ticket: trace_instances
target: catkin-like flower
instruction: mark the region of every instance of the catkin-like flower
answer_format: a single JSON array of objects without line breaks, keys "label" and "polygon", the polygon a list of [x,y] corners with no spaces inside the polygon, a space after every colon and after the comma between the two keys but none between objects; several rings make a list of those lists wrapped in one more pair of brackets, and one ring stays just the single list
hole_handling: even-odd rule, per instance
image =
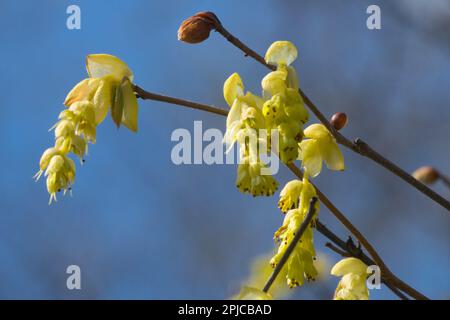
[{"label": "catkin-like flower", "polygon": [[342,277],[336,289],[334,296],[335,300],[369,300],[369,293],[366,282],[367,274],[367,265],[357,258],[349,257],[351,258],[346,258],[338,262],[331,270],[331,274],[335,276]]},{"label": "catkin-like flower", "polygon": [[298,156],[298,144],[301,140],[303,135],[302,130],[304,124],[308,121],[309,117],[302,98],[298,91],[298,81],[295,69],[290,65],[297,57],[297,49],[290,41],[277,41],[272,44],[267,51],[265,58],[267,63],[276,65],[277,69],[271,72],[264,77],[261,83],[263,90],[263,98],[266,100],[263,106],[262,112],[266,120],[268,128],[272,130],[278,130],[279,136],[278,154],[283,162],[288,163],[294,161]]},{"label": "catkin-like flower", "polygon": [[75,165],[72,159],[63,154],[57,154],[52,156],[47,167],[45,172],[47,188],[50,197],[49,204],[54,200],[56,201],[56,192],[70,190],[75,178]]},{"label": "catkin-like flower", "polygon": [[[277,253],[273,256],[270,262],[272,266],[276,266],[285,252],[305,218],[309,209],[309,205],[311,198],[316,196],[316,192],[314,186],[309,181],[306,175],[302,181],[296,180],[292,181],[283,189],[280,201],[284,204],[287,202],[292,205],[298,204],[298,208],[292,209],[287,212],[282,225],[274,234],[274,238],[279,241],[279,245]],[[290,288],[303,285],[305,281],[314,281],[318,274],[314,265],[314,261],[316,254],[313,242],[313,232],[310,224],[305,231],[289,257],[287,263],[287,283]],[[319,207],[317,202],[315,209],[317,215]]]},{"label": "catkin-like flower", "polygon": [[300,143],[300,149],[299,158],[302,162],[303,167],[307,170],[308,174],[313,177],[317,176],[321,172],[322,166],[322,162],[324,161],[329,169],[341,171],[345,169],[343,155],[337,144],[336,140],[334,138],[324,125],[320,124],[312,124],[304,130],[305,139]]},{"label": "catkin-like flower", "polygon": [[97,125],[103,121],[110,108],[112,117],[117,126],[124,125],[132,131],[137,131],[137,120],[138,110],[137,99],[134,93],[132,84],[133,78],[133,73],[125,63],[117,57],[107,54],[92,54],[87,56],[86,61],[86,67],[90,77],[81,81],[70,91],[65,100],[64,105],[71,106],[74,102],[81,101],[91,101],[95,109],[95,120]]},{"label": "catkin-like flower", "polygon": [[240,163],[238,166],[236,184],[237,188],[242,192],[258,196],[264,195],[269,196],[275,192],[278,186],[278,182],[270,175],[263,175],[261,171],[265,166],[260,159],[260,146],[264,145],[267,146],[267,142],[260,135],[260,130],[266,128],[266,122],[262,114],[261,110],[263,102],[261,98],[249,92],[244,94],[244,87],[240,76],[235,72],[225,81],[223,90],[224,98],[231,108],[228,114],[226,124],[226,132],[224,138],[224,142],[227,146],[227,151],[230,151],[235,142],[238,142],[240,146]]},{"label": "catkin-like flower", "polygon": [[303,186],[303,182],[299,180],[293,180],[288,182],[285,186],[280,193],[280,198],[278,202],[278,206],[283,213],[286,213],[288,210],[293,209],[298,207],[301,191]]},{"label": "catkin-like flower", "polygon": [[243,193],[248,193],[254,196],[270,196],[274,194],[278,187],[278,182],[270,175],[261,175],[261,169],[265,166],[259,162],[252,163],[247,156],[242,161],[238,166],[236,184],[237,188]]},{"label": "catkin-like flower", "polygon": [[50,203],[56,200],[56,192],[70,190],[75,178],[75,164],[68,156],[71,152],[83,161],[88,149],[88,143],[96,143],[96,127],[106,116],[110,108],[113,120],[119,127],[121,123],[133,131],[137,131],[137,101],[132,84],[133,74],[126,64],[118,58],[108,54],[94,54],[88,56],[86,60],[87,68],[90,77],[79,82],[68,94],[64,103],[68,108],[59,114],[58,121],[53,127],[55,136],[55,146],[44,151],[40,161],[40,169],[34,178],[38,179],[45,172],[47,187],[50,197]]}]

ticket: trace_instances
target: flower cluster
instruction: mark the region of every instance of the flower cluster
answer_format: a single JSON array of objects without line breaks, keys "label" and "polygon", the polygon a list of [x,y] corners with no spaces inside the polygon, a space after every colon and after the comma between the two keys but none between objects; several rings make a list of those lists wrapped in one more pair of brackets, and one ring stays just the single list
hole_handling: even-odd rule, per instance
[{"label": "flower cluster", "polygon": [[344,170],[343,156],[330,132],[321,124],[314,124],[303,130],[303,126],[307,123],[309,116],[299,91],[297,75],[295,70],[291,65],[296,59],[298,54],[295,46],[290,41],[277,41],[272,44],[266,52],[265,59],[268,64],[274,65],[277,69],[269,73],[261,80],[262,92],[262,97],[249,92],[244,92],[244,85],[239,75],[235,72],[225,81],[223,91],[224,97],[230,108],[226,124],[226,133],[224,139],[229,151],[236,141],[240,147],[240,158],[236,184],[239,190],[244,193],[249,193],[255,196],[264,195],[271,196],[276,190],[279,183],[269,174],[262,174],[260,170],[266,167],[261,160],[262,153],[275,152],[284,163],[289,163],[299,159],[311,177],[316,177],[320,172],[324,160],[328,168],[334,170]]},{"label": "flower cluster", "polygon": [[[276,266],[288,247],[306,216],[309,210],[309,204],[311,199],[317,196],[315,188],[309,181],[306,174],[302,181],[298,180],[294,180],[288,183],[280,193],[279,207],[283,212],[287,212],[282,225],[275,233],[274,237],[279,243],[278,251],[271,259],[270,264],[274,267]],[[290,256],[287,262],[287,273],[286,277],[288,286],[293,287],[304,285],[305,280],[310,281],[315,279],[318,273],[314,265],[316,253],[313,243],[313,234],[312,227],[314,224],[314,219],[310,226],[308,226]],[[319,206],[317,202],[315,209],[315,216],[319,212]]]},{"label": "flower cluster", "polygon": [[86,65],[89,77],[78,83],[69,93],[64,102],[66,109],[60,113],[58,122],[53,126],[55,137],[55,146],[44,151],[39,164],[40,169],[35,177],[37,181],[43,173],[47,178],[47,189],[50,195],[50,203],[56,199],[56,193],[60,191],[66,192],[70,190],[75,178],[75,164],[68,156],[71,152],[83,162],[88,150],[88,143],[96,143],[96,128],[105,118],[110,108],[112,118],[117,126],[124,125],[135,133],[137,129],[137,121],[138,107],[132,84],[133,74],[126,64],[117,57],[106,54],[92,54],[86,58]]},{"label": "flower cluster", "polygon": [[[240,144],[240,156],[236,184],[239,190],[244,193],[249,193],[255,196],[265,195],[270,196],[275,192],[278,186],[278,182],[270,175],[263,175],[261,171],[263,168],[267,169],[260,159],[260,154],[264,152],[268,153],[266,135],[262,138],[261,131],[266,129],[266,123],[262,111],[263,99],[249,92],[244,94],[244,87],[240,77],[237,73],[233,73],[224,83],[224,97],[230,107],[231,107],[226,122],[227,129],[224,137],[224,141],[230,150],[236,141]],[[263,145],[265,150],[260,150]]]},{"label": "flower cluster", "polygon": [[290,66],[297,57],[297,49],[293,44],[287,41],[277,41],[270,46],[265,56],[266,62],[276,66],[276,70],[271,72],[264,77],[261,83],[263,91],[263,96],[265,100],[262,111],[267,124],[268,128],[272,130],[278,130],[279,138],[278,152],[281,160],[285,163],[291,162],[297,159],[298,155],[298,144],[301,140],[303,135],[303,125],[308,121],[309,117],[302,98],[298,90],[298,82],[296,72],[294,68]]},{"label": "flower cluster", "polygon": [[369,300],[369,293],[366,282],[367,274],[367,265],[357,258],[349,257],[351,258],[346,258],[340,261],[332,268],[331,273],[333,275],[342,277],[336,289],[334,297],[335,300]]},{"label": "flower cluster", "polygon": [[[321,124],[314,124],[304,129],[304,125],[308,122],[309,116],[300,93],[296,71],[292,66],[298,55],[296,47],[290,41],[276,41],[268,49],[265,56],[266,63],[273,66],[275,70],[268,73],[261,81],[262,97],[244,91],[243,82],[237,73],[232,74],[224,83],[224,97],[230,108],[227,119],[224,141],[228,146],[228,150],[238,141],[240,148],[240,162],[237,175],[237,187],[241,192],[255,195],[271,195],[276,191],[278,183],[271,175],[262,175],[261,171],[265,166],[261,159],[261,153],[275,152],[283,162],[287,164],[300,159],[305,172],[303,180],[295,180],[287,183],[281,192],[278,205],[281,211],[286,214],[283,224],[274,235],[279,244],[277,252],[270,261],[272,267],[277,265],[305,218],[309,209],[310,200],[316,196],[316,190],[309,181],[309,177],[316,177],[321,171],[323,160],[330,170],[344,170],[343,156],[332,134]],[[301,285],[307,280],[314,280],[317,275],[314,263],[316,253],[313,244],[313,221],[304,233],[287,261],[286,272],[287,283],[290,288]],[[316,204],[315,215],[319,209],[319,204]]]}]

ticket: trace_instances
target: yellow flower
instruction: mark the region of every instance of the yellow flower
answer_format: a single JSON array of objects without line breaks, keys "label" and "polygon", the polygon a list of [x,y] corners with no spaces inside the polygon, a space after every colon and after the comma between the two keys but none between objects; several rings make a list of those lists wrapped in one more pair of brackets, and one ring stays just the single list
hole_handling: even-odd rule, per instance
[{"label": "yellow flower", "polygon": [[268,49],[266,53],[265,58],[266,63],[276,65],[284,64],[285,65],[290,65],[297,58],[298,54],[297,48],[291,42],[287,41],[277,41],[273,43]]},{"label": "yellow flower", "polygon": [[236,184],[237,188],[243,193],[248,193],[254,196],[263,196],[261,195],[271,196],[277,190],[278,186],[278,182],[270,175],[261,175],[261,169],[264,165],[259,162],[251,162],[248,157],[244,157],[242,162],[238,166]]},{"label": "yellow flower", "polygon": [[335,300],[369,300],[369,293],[366,282],[367,274],[367,265],[360,260],[352,257],[350,258],[346,258],[338,262],[332,269],[331,274],[335,276],[343,276],[336,289],[334,297]]},{"label": "yellow flower", "polygon": [[[302,181],[294,180],[286,184],[280,195],[279,207],[283,212],[289,210],[286,214],[282,226],[275,232],[274,238],[280,242],[277,253],[273,257],[270,263],[274,266],[278,263],[304,220],[309,210],[309,204],[312,198],[316,196],[316,191],[313,185],[309,181],[306,173]],[[314,264],[316,252],[313,243],[313,232],[311,226],[314,226],[314,219],[310,226],[307,227],[300,240],[295,247],[287,262],[287,283],[289,287],[302,286],[306,280],[308,281],[315,280],[318,274]],[[318,213],[320,204],[316,203],[315,212],[315,217]],[[296,209],[288,210],[293,207]]]},{"label": "yellow flower", "polygon": [[39,165],[40,169],[35,175],[33,178],[37,181],[41,176],[48,166],[53,156],[61,154],[61,153],[57,148],[53,147],[52,147],[45,150],[40,159]]},{"label": "yellow flower", "polygon": [[69,93],[63,103],[68,107],[59,114],[58,121],[51,129],[55,129],[55,146],[46,150],[40,158],[40,169],[34,177],[37,181],[44,172],[47,177],[47,188],[50,195],[50,203],[56,199],[56,192],[62,190],[66,191],[71,188],[75,177],[75,166],[73,162],[67,155],[71,151],[83,162],[88,150],[88,142],[96,143],[96,126],[102,122],[111,107],[111,115],[117,126],[124,125],[133,131],[137,131],[138,105],[132,82],[133,74],[126,64],[117,57],[106,54],[87,55],[86,66],[89,77],[78,83]]},{"label": "yellow flower", "polygon": [[287,88],[298,89],[298,78],[295,69],[290,66],[297,58],[298,52],[294,44],[288,41],[275,41],[268,49],[265,56],[265,62],[276,66],[277,70],[269,73],[262,81],[262,85],[264,92],[274,95],[282,92]]},{"label": "yellow flower", "polygon": [[239,294],[231,298],[234,300],[271,300],[273,299],[271,295],[262,291],[262,290],[255,288],[246,286],[242,288]]},{"label": "yellow flower", "polygon": [[46,185],[47,183],[47,189],[50,195],[49,205],[54,199],[56,202],[56,193],[64,189],[64,193],[71,188],[75,178],[75,166],[73,160],[62,154],[56,154],[51,157],[45,172],[45,176],[47,177]]},{"label": "yellow flower", "polygon": [[283,67],[282,69],[270,72],[262,79],[261,84],[265,98],[271,96],[279,94],[283,94],[287,87],[287,82],[286,82],[288,74],[287,70]]},{"label": "yellow flower", "polygon": [[[248,92],[244,95],[244,87],[240,77],[237,73],[233,73],[224,83],[224,97],[231,108],[228,114],[226,124],[226,130],[224,138],[224,141],[228,147],[228,151],[231,148],[238,138],[239,133],[242,129],[253,129],[255,135],[258,135],[257,130],[265,128],[265,120],[261,112],[262,104],[262,99]],[[245,131],[249,134],[249,130]]]},{"label": "yellow flower", "polygon": [[[311,227],[309,225],[289,257],[287,263],[287,273],[286,277],[288,286],[292,288],[293,287],[304,285],[305,280],[310,281],[314,281],[317,275],[317,272],[313,262],[315,255],[315,250],[313,244],[313,235]],[[294,209],[287,212],[283,224],[275,234],[274,236],[280,243],[277,253],[271,259],[270,263],[274,268],[278,263],[292,240],[305,217],[304,210],[298,209]]]},{"label": "yellow flower", "polygon": [[322,166],[322,161],[324,161],[329,169],[341,171],[345,169],[343,156],[334,138],[324,125],[320,124],[313,124],[304,130],[304,135],[307,140],[303,140],[300,144],[299,158],[302,162],[303,167],[306,169],[310,176],[315,177],[321,172]]},{"label": "yellow flower", "polygon": [[255,95],[249,92],[244,95],[244,87],[240,77],[237,73],[233,73],[225,82],[223,91],[224,97],[231,108],[227,116],[226,131],[223,141],[227,146],[227,152],[231,149],[236,141],[240,144],[240,163],[238,167],[236,184],[239,190],[244,193],[248,193],[257,196],[264,195],[269,196],[273,194],[278,186],[277,182],[271,175],[262,175],[260,170],[266,166],[260,161],[260,146],[268,146],[267,137],[260,137],[259,130],[266,128],[265,120],[261,111],[263,103],[262,99]]},{"label": "yellow flower", "polygon": [[95,108],[93,103],[89,101],[79,101],[72,104],[68,110],[63,111],[60,115],[60,119],[69,119],[74,122],[75,126],[75,133],[80,136],[82,136],[88,141],[92,143],[96,143],[96,129],[95,112]]},{"label": "yellow flower", "polygon": [[[87,152],[87,141],[78,134],[77,133],[77,125],[79,128],[79,123],[76,122],[76,118],[71,116],[74,114],[66,113],[67,118],[62,118],[55,126],[55,148],[59,150],[62,154],[66,154],[72,152],[76,155],[82,160]],[[95,136],[95,130],[94,133]]]},{"label": "yellow flower", "polygon": [[244,86],[242,81],[238,73],[234,73],[224,82],[223,91],[224,99],[230,107],[232,106],[235,100],[238,96],[243,96],[244,94]]},{"label": "yellow flower", "polygon": [[280,193],[280,198],[278,204],[278,206],[283,213],[285,213],[289,210],[298,207],[299,201],[300,196],[303,184],[301,180],[293,180],[288,182],[285,186]]},{"label": "yellow flower", "polygon": [[107,54],[92,54],[87,56],[86,61],[86,67],[90,78],[83,80],[74,87],[69,93],[64,102],[65,106],[71,106],[74,102],[87,100],[93,102],[95,110],[95,121],[97,125],[103,121],[107,114],[110,108],[112,108],[111,114],[117,126],[124,125],[133,131],[137,131],[137,118],[138,110],[137,99],[134,93],[132,82],[133,80],[133,73],[125,63],[117,57]]},{"label": "yellow flower", "polygon": [[287,121],[282,123],[276,127],[279,133],[278,148],[280,159],[285,163],[289,163],[297,159],[298,155],[298,144],[302,138],[302,126],[300,122],[294,121]]},{"label": "yellow flower", "polygon": [[272,64],[276,65],[277,69],[267,74],[263,79],[261,83],[263,90],[263,96],[266,100],[262,108],[262,112],[266,120],[267,126],[271,129],[278,130],[279,138],[278,154],[284,163],[289,163],[298,158],[298,144],[301,140],[303,136],[303,125],[308,121],[309,117],[302,98],[298,91],[298,79],[294,68],[289,65],[297,58],[297,50],[291,42],[285,41],[277,41],[272,44],[267,51],[266,56],[266,62]]}]

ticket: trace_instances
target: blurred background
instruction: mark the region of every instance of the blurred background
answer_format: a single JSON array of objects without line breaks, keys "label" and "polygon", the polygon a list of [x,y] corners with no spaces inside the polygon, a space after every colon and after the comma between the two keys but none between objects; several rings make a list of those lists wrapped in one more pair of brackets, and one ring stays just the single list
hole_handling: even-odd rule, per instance
[{"label": "blurred background", "polygon": [[[229,30],[262,55],[274,40],[290,40],[298,46],[299,58],[295,63],[303,89],[328,117],[339,110],[348,114],[350,123],[342,132],[349,137],[362,137],[376,149],[409,172],[427,163],[450,175],[450,91],[450,4],[447,0],[349,1],[175,1],[79,1],[49,0],[45,1],[1,1],[0,6],[0,72],[0,152],[2,173],[0,181],[0,299],[223,299],[235,294],[248,276],[253,259],[274,249],[272,235],[284,219],[277,208],[277,197],[253,199],[234,188],[236,165],[174,165],[170,159],[172,131],[177,128],[193,130],[193,120],[203,120],[203,128],[224,128],[224,118],[153,101],[140,101],[139,132],[134,135],[124,128],[118,131],[109,119],[98,128],[97,144],[90,147],[86,163],[82,167],[77,161],[77,175],[72,197],[60,197],[49,207],[44,178],[35,184],[32,179],[43,151],[53,144],[53,133],[48,132],[63,107],[62,103],[69,90],[86,75],[84,60],[89,53],[109,53],[123,58],[134,72],[136,83],[147,90],[224,107],[221,84],[232,72],[239,71],[248,90],[259,93],[261,79],[267,71],[213,32],[209,40],[197,45],[188,45],[177,41],[177,29],[182,20],[199,11],[214,11]],[[373,243],[392,270],[401,278],[431,298],[450,299],[450,217],[447,211],[372,162],[344,149],[347,171],[340,173],[324,171],[315,182]],[[316,232],[315,241],[325,273],[322,281],[292,290],[289,299],[331,299],[339,278],[325,275],[339,257],[324,246],[326,239]],[[80,265],[82,290],[67,290],[66,285],[66,267],[73,264]],[[366,9],[372,3],[381,7],[382,30],[368,30]],[[81,30],[68,30],[66,8],[73,3],[81,7]],[[323,206],[320,215],[322,222],[343,238],[349,235]],[[385,287],[370,292],[373,299],[395,298]],[[293,178],[283,167],[277,176],[281,185]],[[433,188],[448,199],[450,190],[439,182]]]}]

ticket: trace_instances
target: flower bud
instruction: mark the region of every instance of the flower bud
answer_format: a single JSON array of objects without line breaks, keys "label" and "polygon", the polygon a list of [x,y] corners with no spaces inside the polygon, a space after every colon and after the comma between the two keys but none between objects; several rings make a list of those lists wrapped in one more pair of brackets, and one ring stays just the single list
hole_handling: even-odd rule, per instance
[{"label": "flower bud", "polygon": [[439,173],[437,170],[430,166],[424,166],[417,169],[413,172],[412,176],[419,181],[425,184],[431,184],[435,182],[439,177]]},{"label": "flower bud", "polygon": [[216,28],[220,23],[217,17],[214,13],[210,12],[200,12],[195,15],[190,17],[182,22],[179,28],[178,33],[178,40],[189,43],[193,44],[202,42],[208,38],[211,30]]},{"label": "flower bud", "polygon": [[340,130],[346,126],[348,121],[347,115],[345,113],[339,112],[333,115],[330,122],[332,125],[336,130]]}]

